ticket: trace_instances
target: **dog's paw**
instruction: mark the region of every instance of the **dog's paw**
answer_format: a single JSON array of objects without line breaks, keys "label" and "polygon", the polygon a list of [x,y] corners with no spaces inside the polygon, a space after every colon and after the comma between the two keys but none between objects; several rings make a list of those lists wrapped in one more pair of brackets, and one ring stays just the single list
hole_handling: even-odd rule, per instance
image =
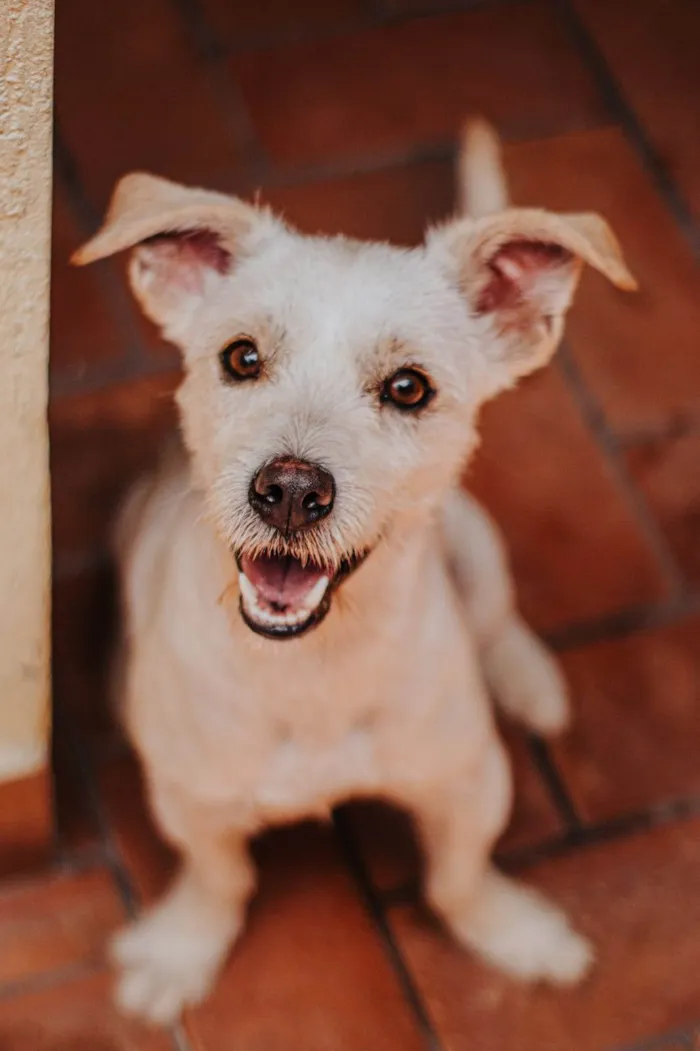
[{"label": "dog's paw", "polygon": [[188,948],[181,941],[176,945],[165,938],[156,936],[147,926],[138,923],[116,936],[111,947],[111,956],[119,971],[114,995],[117,1006],[124,1013],[155,1025],[167,1025],[176,1021],[185,1008],[201,1002],[211,989],[220,965],[220,958],[200,953],[201,947],[194,944]]},{"label": "dog's paw", "polygon": [[587,975],[594,961],[594,953],[591,944],[572,928],[565,914],[536,892],[494,872],[489,877],[466,923],[457,932],[470,947],[499,969],[521,981],[541,981],[560,986],[575,985]]},{"label": "dog's paw", "polygon": [[571,723],[571,710],[565,683],[554,658],[547,654],[542,654],[542,663],[537,670],[531,665],[526,676],[510,685],[509,704],[521,722],[531,731],[544,737],[555,737],[563,733]]},{"label": "dog's paw", "polygon": [[115,989],[115,1001],[120,1011],[155,1025],[167,1025],[177,1020],[184,1008],[200,1003],[209,993],[225,959],[234,934],[234,917],[222,911],[218,914],[211,907],[196,909],[190,899],[185,909],[186,896],[175,894],[149,910],[136,922],[115,936],[110,946],[110,957],[118,973]]},{"label": "dog's paw", "polygon": [[544,736],[554,736],[564,731],[570,723],[571,712],[566,683],[556,658],[525,625],[515,622],[491,648],[485,659],[486,676],[497,702],[505,713],[516,719],[533,731]]}]

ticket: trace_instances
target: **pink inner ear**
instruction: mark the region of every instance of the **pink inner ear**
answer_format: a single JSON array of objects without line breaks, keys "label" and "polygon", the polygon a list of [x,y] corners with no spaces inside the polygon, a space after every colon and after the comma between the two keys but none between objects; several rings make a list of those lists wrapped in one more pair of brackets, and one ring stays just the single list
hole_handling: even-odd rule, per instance
[{"label": "pink inner ear", "polygon": [[144,240],[144,245],[158,249],[162,246],[168,256],[171,263],[184,271],[196,271],[203,267],[210,268],[223,275],[229,271],[232,255],[222,246],[220,236],[215,231],[205,228],[161,233]]},{"label": "pink inner ear", "polygon": [[491,274],[480,296],[477,306],[478,312],[483,313],[515,307],[524,300],[542,276],[568,263],[573,256],[560,245],[553,243],[522,241],[513,241],[500,248],[488,263]]}]

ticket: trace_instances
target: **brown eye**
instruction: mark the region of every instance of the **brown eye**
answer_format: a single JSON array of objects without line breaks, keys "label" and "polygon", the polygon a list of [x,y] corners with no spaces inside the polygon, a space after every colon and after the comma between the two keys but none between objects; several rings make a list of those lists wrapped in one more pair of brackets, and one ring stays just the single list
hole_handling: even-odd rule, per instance
[{"label": "brown eye", "polygon": [[239,381],[254,379],[258,378],[261,370],[261,361],[258,349],[253,340],[246,338],[241,338],[234,341],[223,349],[220,354],[220,361],[226,377]]},{"label": "brown eye", "polygon": [[431,387],[427,377],[417,370],[405,368],[398,371],[385,382],[381,395],[382,401],[389,401],[398,408],[405,411],[414,411],[424,407],[431,399],[435,392]]}]

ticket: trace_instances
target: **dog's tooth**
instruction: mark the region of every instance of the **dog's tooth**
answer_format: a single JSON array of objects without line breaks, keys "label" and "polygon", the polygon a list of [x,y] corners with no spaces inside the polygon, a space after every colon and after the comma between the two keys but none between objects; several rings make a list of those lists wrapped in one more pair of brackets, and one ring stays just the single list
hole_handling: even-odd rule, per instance
[{"label": "dog's tooth", "polygon": [[320,603],[324,596],[329,584],[329,577],[324,575],[320,578],[309,592],[304,601],[303,605],[304,611],[312,612]]},{"label": "dog's tooth", "polygon": [[247,606],[251,609],[257,612],[259,608],[256,589],[248,579],[244,572],[239,571],[239,586],[241,594]]},{"label": "dog's tooth", "polygon": [[300,608],[293,612],[281,613],[274,613],[260,604],[257,592],[255,588],[243,571],[239,571],[239,589],[248,614],[261,625],[269,627],[294,627],[305,622],[318,606],[322,599],[329,585],[329,576],[320,577],[308,594]]}]

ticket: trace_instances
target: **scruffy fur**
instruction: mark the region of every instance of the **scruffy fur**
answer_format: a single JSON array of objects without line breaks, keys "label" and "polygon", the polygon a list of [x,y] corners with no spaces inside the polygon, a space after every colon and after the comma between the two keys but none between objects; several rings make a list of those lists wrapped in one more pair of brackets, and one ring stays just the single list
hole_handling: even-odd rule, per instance
[{"label": "scruffy fur", "polygon": [[[186,375],[177,396],[188,457],[169,456],[156,476],[141,481],[127,501],[116,534],[123,586],[124,638],[121,673],[125,724],[144,765],[151,807],[161,831],[182,855],[180,871],[166,895],[114,941],[118,1002],[124,1010],[163,1024],[206,996],[241,927],[256,882],[246,843],[261,827],[310,815],[325,817],[333,805],[352,796],[379,796],[411,811],[427,854],[426,897],[459,941],[516,978],[574,984],[590,967],[592,949],[554,905],[493,869],[489,855],[510,814],[510,767],[494,726],[488,690],[506,711],[543,734],[561,730],[569,714],[558,666],[518,615],[499,536],[486,515],[458,486],[464,464],[476,444],[479,406],[553,355],[584,261],[624,289],[634,286],[610,229],[600,217],[508,208],[497,142],[485,124],[475,125],[460,162],[462,200],[471,212],[430,231],[423,246],[411,250],[338,238],[304,237],[270,214],[239,200],[136,173],[121,180],[102,230],[75,257],[80,264],[131,248],[130,283],[144,310],[182,350]],[[340,586],[326,619],[302,638],[279,641],[260,638],[242,620],[235,553],[286,552],[330,566],[369,549],[367,560]],[[334,513],[303,533],[284,535],[255,515],[247,501],[251,480],[261,465],[281,455],[324,465],[336,481]],[[378,397],[385,379],[404,366],[419,366],[437,393],[420,413],[401,412]],[[218,354],[240,333],[256,339],[264,369],[256,382],[226,383]]]}]

